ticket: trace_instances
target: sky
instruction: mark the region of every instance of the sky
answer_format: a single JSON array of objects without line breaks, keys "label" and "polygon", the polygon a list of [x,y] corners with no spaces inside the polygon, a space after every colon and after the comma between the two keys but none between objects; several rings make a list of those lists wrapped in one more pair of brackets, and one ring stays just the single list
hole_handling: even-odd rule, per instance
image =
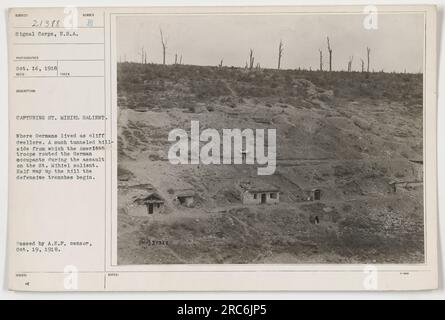
[{"label": "sky", "polygon": [[353,56],[352,70],[361,70],[361,59],[366,60],[366,47],[371,48],[370,61],[370,70],[390,72],[421,72],[423,68],[424,32],[423,14],[414,13],[400,14],[385,14],[379,13],[377,29],[366,29],[363,24],[364,14],[322,14],[276,15],[201,15],[121,16],[117,17],[117,60],[138,62],[142,60],[140,53],[143,46],[147,53],[147,61],[153,63],[162,63],[162,49],[160,31],[162,29],[167,45],[166,64],[174,63],[175,54],[182,55],[183,63],[188,64],[217,66],[222,59],[225,66],[243,67],[249,58],[249,50],[254,49],[255,63],[259,62],[262,68],[277,68],[278,46],[281,39],[284,45],[284,50],[281,65],[283,69],[312,68],[319,69],[319,50],[323,50],[324,70],[328,67],[328,55],[326,37],[329,36],[333,53],[333,70],[346,70],[349,58]]}]

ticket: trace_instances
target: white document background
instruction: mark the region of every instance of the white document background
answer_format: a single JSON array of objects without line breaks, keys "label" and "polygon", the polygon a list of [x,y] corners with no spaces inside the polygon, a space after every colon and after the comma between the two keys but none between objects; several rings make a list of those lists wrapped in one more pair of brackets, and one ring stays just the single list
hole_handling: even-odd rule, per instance
[{"label": "white document background", "polygon": [[[439,237],[440,241],[439,250],[440,290],[429,292],[412,292],[394,293],[389,292],[337,293],[306,293],[302,292],[294,293],[168,293],[60,293],[26,293],[8,292],[6,288],[6,274],[5,270],[7,221],[7,156],[8,134],[8,88],[6,22],[6,8],[21,6],[54,6],[73,5],[73,1],[44,1],[40,2],[3,0],[1,4],[3,14],[0,23],[0,75],[1,79],[0,96],[1,101],[0,116],[0,132],[1,146],[0,169],[0,231],[1,235],[0,242],[0,273],[2,285],[0,298],[7,299],[40,298],[49,299],[54,297],[63,299],[84,298],[128,298],[132,299],[141,298],[166,299],[171,298],[197,299],[210,298],[218,299],[239,298],[277,299],[328,298],[405,298],[409,299],[420,298],[445,298],[442,280],[443,270],[442,257],[444,252],[442,236],[445,231],[441,217],[440,209],[445,203],[441,186],[445,183],[445,176],[442,168],[445,158],[445,149],[441,145],[444,134],[444,118],[441,106],[445,105],[442,92],[439,91],[438,110],[438,164],[439,186],[438,194],[439,202]],[[87,1],[75,1],[76,6],[136,6],[159,5],[222,5],[217,1],[148,1],[103,1],[99,2]],[[358,4],[369,5],[369,1],[343,1],[339,2],[327,1],[225,1],[224,5],[302,5],[309,4],[313,5],[320,4],[328,5],[339,4]],[[443,10],[439,6],[438,21],[439,50],[438,55],[440,61],[444,61],[444,55],[442,45],[444,37],[443,26]],[[439,69],[438,88],[443,88],[443,83],[445,68],[439,61],[438,65]],[[392,4],[418,4],[420,1],[393,1]],[[431,1],[427,3],[445,6],[445,0],[440,1]],[[385,1],[373,1],[372,4],[385,4]]]}]

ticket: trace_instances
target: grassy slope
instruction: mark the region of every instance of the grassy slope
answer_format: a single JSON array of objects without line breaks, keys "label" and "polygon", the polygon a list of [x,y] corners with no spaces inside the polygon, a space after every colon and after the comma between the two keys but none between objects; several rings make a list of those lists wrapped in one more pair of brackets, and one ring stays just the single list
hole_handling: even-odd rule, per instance
[{"label": "grassy slope", "polygon": [[[416,180],[416,166],[408,160],[422,158],[422,75],[405,74],[287,71],[268,70],[249,72],[240,69],[187,66],[142,65],[125,63],[118,66],[119,126],[119,150],[120,172],[133,173],[129,182],[121,183],[119,190],[119,263],[289,263],[328,262],[342,263],[359,262],[421,262],[423,258],[423,218],[421,190],[414,190],[391,194],[388,184],[391,180]],[[256,178],[256,169],[248,166],[172,166],[165,161],[168,149],[167,134],[173,128],[189,128],[191,119],[200,120],[201,128],[277,128],[279,165],[276,174],[264,179],[281,187],[282,200],[279,206],[242,208],[232,187],[239,176]],[[127,185],[150,182],[166,200],[169,214],[148,219],[128,216],[125,208],[130,199]],[[169,189],[179,185],[194,186],[201,202],[195,209],[184,209],[174,204]],[[322,201],[317,203],[296,202],[303,186],[320,186],[324,192]],[[141,245],[141,240],[168,240],[170,244],[151,246]],[[313,224],[314,215],[320,216],[321,224]]]}]

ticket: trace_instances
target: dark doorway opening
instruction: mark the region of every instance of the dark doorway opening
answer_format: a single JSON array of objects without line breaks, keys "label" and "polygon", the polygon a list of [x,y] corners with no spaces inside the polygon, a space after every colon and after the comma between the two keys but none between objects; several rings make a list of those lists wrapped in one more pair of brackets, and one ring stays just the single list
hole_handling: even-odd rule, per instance
[{"label": "dark doorway opening", "polygon": [[321,190],[317,189],[315,189],[314,192],[314,200],[320,200],[321,198]]},{"label": "dark doorway opening", "polygon": [[148,212],[149,214],[153,214],[153,204],[151,203],[149,204],[148,205]]},{"label": "dark doorway opening", "polygon": [[262,204],[266,203],[266,194],[264,193],[262,194],[261,195],[261,202]]}]

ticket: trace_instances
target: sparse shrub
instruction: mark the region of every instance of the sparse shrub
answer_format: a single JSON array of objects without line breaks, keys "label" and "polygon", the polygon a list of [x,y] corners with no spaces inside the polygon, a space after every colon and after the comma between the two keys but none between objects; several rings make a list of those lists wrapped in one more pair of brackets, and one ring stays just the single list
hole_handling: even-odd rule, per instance
[{"label": "sparse shrub", "polygon": [[161,158],[158,154],[154,153],[149,155],[149,159],[152,161],[161,161],[163,160],[162,157]]},{"label": "sparse shrub", "polygon": [[334,176],[338,177],[342,177],[349,176],[354,174],[353,170],[354,169],[350,167],[345,165],[344,166],[340,165],[338,165],[334,167]]},{"label": "sparse shrub", "polygon": [[134,178],[134,174],[130,171],[120,166],[118,166],[118,176],[119,180],[125,181],[130,179]]},{"label": "sparse shrub", "polygon": [[369,130],[371,126],[367,121],[356,116],[352,116],[351,119],[355,125],[364,130]]},{"label": "sparse shrub", "polygon": [[402,178],[406,176],[402,173],[400,171],[399,173],[398,171],[395,175],[396,178]]},{"label": "sparse shrub", "polygon": [[406,151],[402,151],[400,154],[401,156],[405,158],[409,158],[409,156],[407,152]]},{"label": "sparse shrub", "polygon": [[337,211],[335,211],[331,213],[330,216],[331,220],[333,223],[337,223],[340,219],[341,216],[340,215]]}]

